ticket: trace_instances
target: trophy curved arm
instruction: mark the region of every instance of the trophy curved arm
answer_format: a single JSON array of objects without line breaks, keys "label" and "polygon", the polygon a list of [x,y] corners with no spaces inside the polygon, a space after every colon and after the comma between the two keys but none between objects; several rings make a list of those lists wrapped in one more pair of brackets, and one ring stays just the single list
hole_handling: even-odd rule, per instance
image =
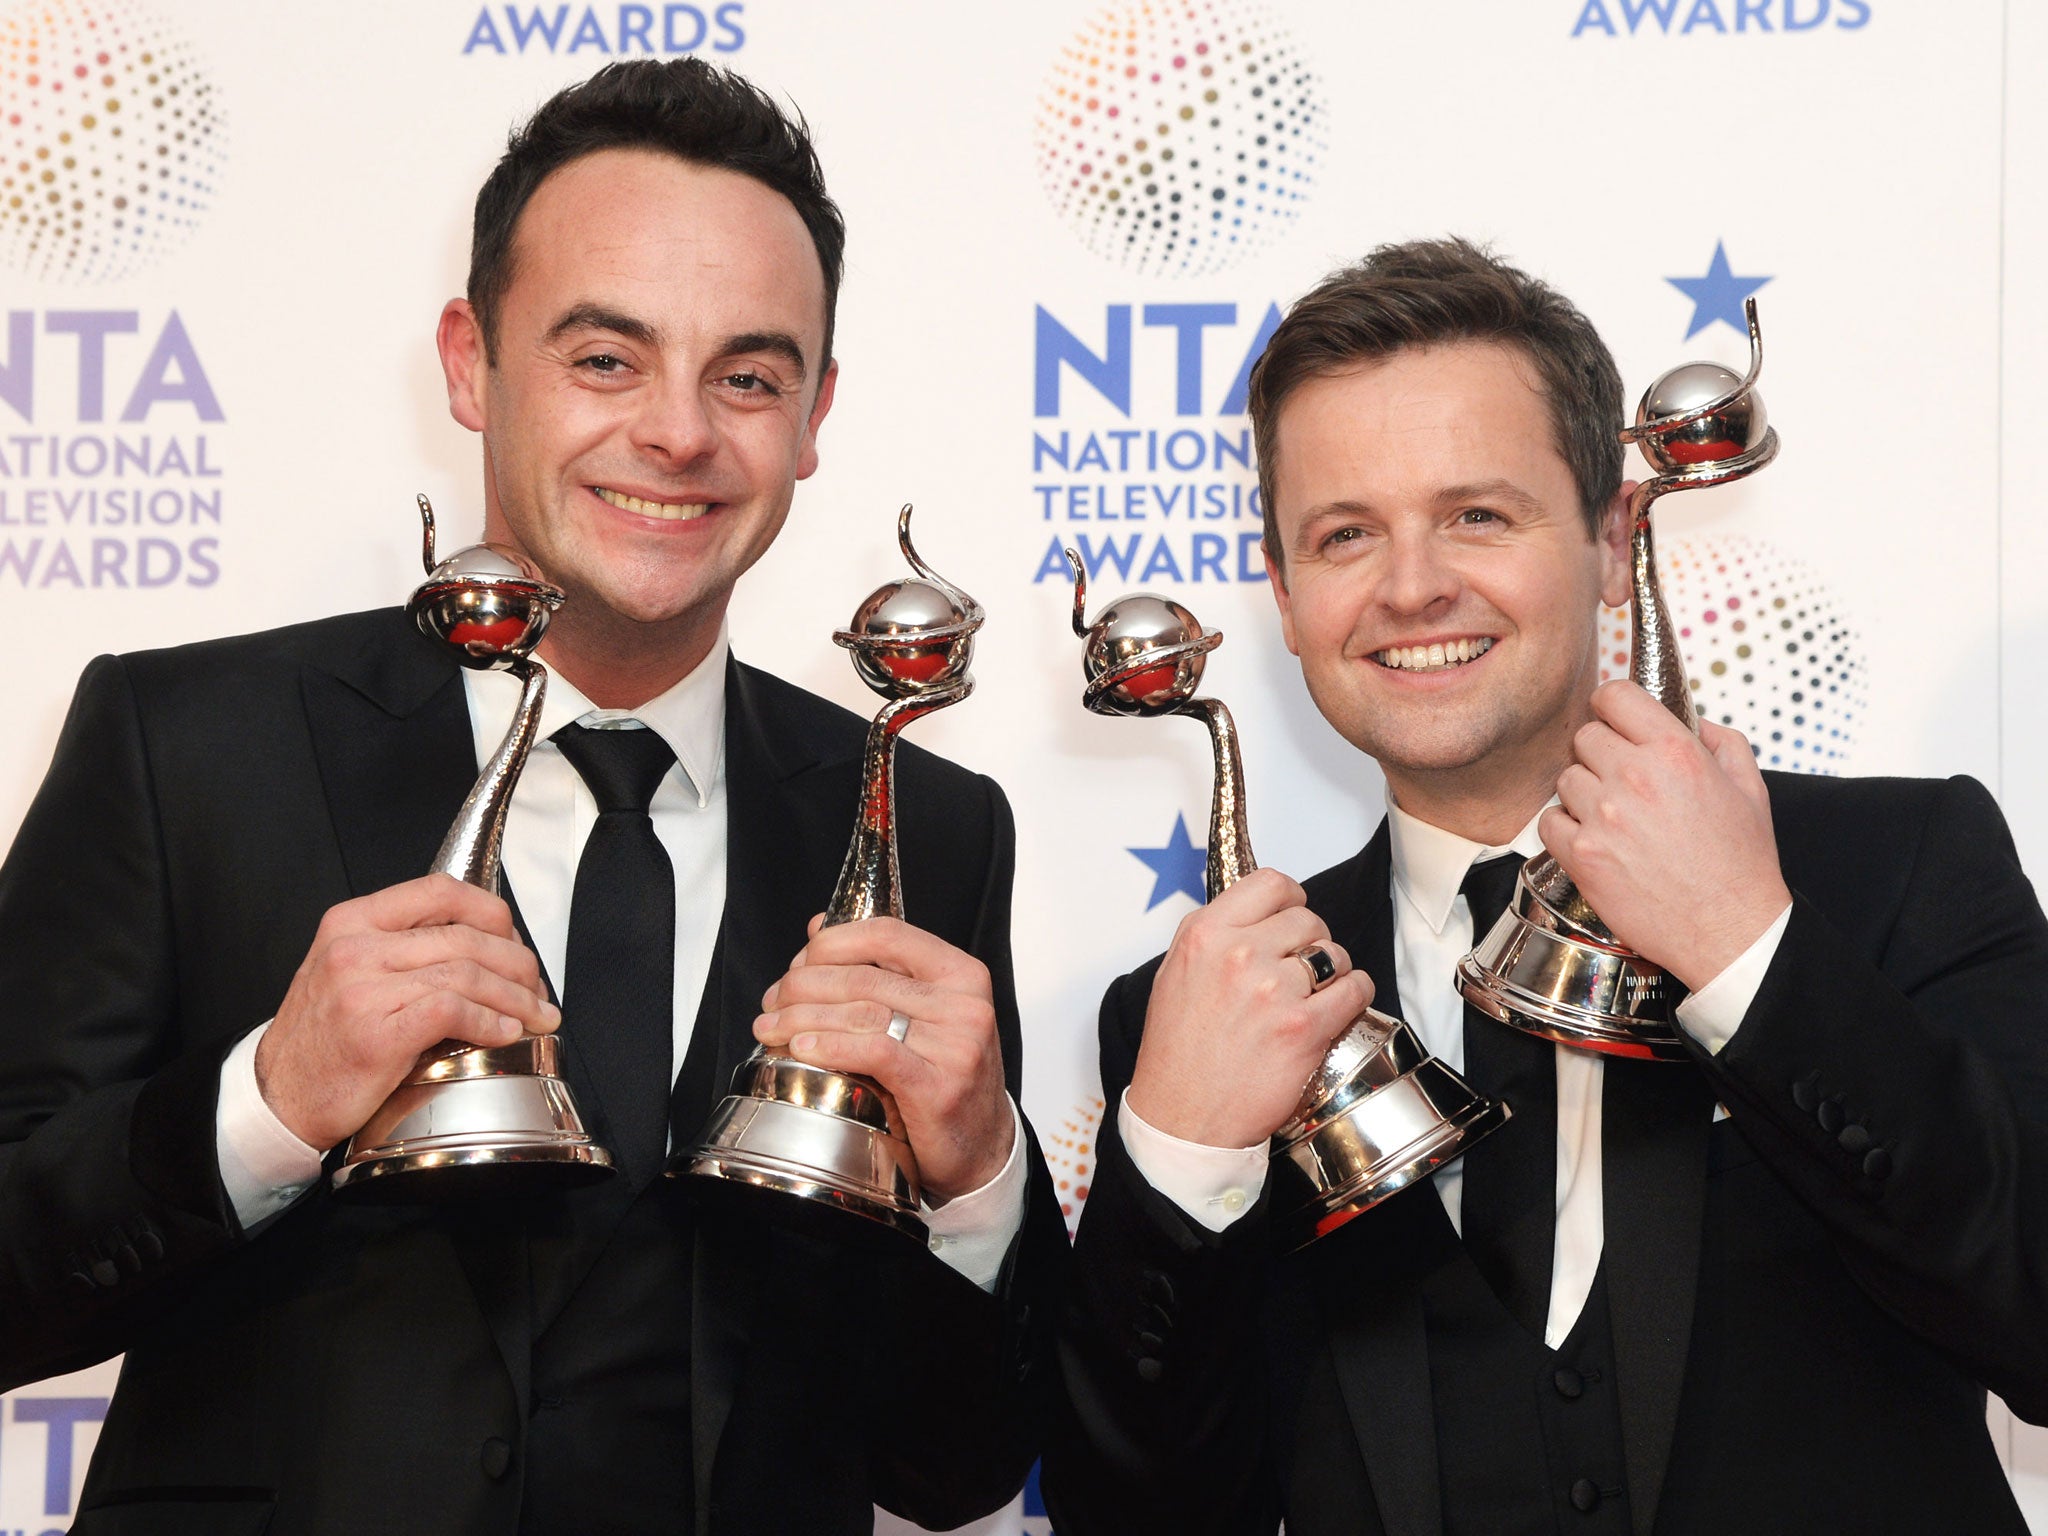
[{"label": "trophy curved arm", "polygon": [[1087,580],[1085,567],[1080,557],[1073,548],[1064,548],[1063,553],[1072,571],[1075,589],[1072,616],[1072,625],[1076,636],[1084,639],[1088,637],[1089,627],[1085,615]]},{"label": "trophy curved arm", "polygon": [[871,723],[863,752],[862,795],[859,819],[823,920],[827,927],[877,916],[902,917],[896,834],[894,770],[896,737],[917,718],[964,700],[974,690],[971,676],[938,688],[892,700],[881,709]]},{"label": "trophy curved arm", "polygon": [[1759,377],[1763,359],[1760,328],[1756,299],[1752,296],[1744,301],[1751,356],[1748,371],[1737,383],[1719,395],[1682,413],[1622,427],[1619,439],[1624,445],[1677,432],[1725,409],[1751,390]]},{"label": "trophy curved arm", "polygon": [[1227,706],[1218,699],[1202,697],[1185,700],[1173,712],[1202,720],[1208,729],[1213,749],[1212,806],[1205,877],[1207,895],[1210,900],[1258,867],[1250,843],[1246,813],[1242,753],[1234,720]]},{"label": "trophy curved arm", "polygon": [[521,697],[511,725],[502,743],[479,775],[440,848],[429,872],[445,874],[494,893],[498,888],[503,829],[512,794],[537,734],[547,683],[546,669],[529,658],[516,656],[504,668],[522,680]]},{"label": "trophy curved arm", "polygon": [[917,575],[945,593],[959,605],[966,615],[962,622],[968,632],[978,629],[986,619],[985,609],[973,596],[941,575],[918,554],[911,539],[910,524],[914,505],[906,502],[899,511],[898,524],[899,547],[907,562]]},{"label": "trophy curved arm", "polygon": [[424,493],[416,493],[416,499],[422,522],[423,566],[426,573],[431,576],[436,566],[436,534],[434,514],[428,496]]}]

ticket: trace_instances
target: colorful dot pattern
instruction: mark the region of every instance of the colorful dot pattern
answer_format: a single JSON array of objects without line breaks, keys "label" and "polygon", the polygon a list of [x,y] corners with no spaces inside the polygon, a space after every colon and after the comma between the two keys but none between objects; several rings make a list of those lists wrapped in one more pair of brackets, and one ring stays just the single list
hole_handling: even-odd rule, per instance
[{"label": "colorful dot pattern", "polygon": [[1089,1186],[1096,1160],[1096,1142],[1104,1109],[1104,1101],[1095,1097],[1078,1105],[1062,1119],[1059,1130],[1042,1136],[1044,1151],[1070,1235],[1075,1228],[1089,1193]]},{"label": "colorful dot pattern", "polygon": [[[1803,564],[1746,535],[1659,538],[1659,574],[1675,620],[1698,715],[1744,733],[1762,767],[1834,775],[1847,767],[1869,694],[1861,639],[1826,586]],[[1629,622],[1626,608],[1602,613],[1602,679],[1628,676]]]},{"label": "colorful dot pattern", "polygon": [[1034,137],[1041,180],[1056,210],[1092,252],[1140,273],[1197,276],[1227,270],[1292,226],[1313,187],[1318,159],[1327,149],[1321,126],[1326,114],[1318,80],[1288,33],[1263,7],[1245,0],[1128,0],[1097,13],[1061,50],[1039,95]]},{"label": "colorful dot pattern", "polygon": [[181,244],[213,203],[225,158],[226,127],[220,94],[184,41],[164,21],[127,0],[29,0],[0,15],[0,262],[37,279],[97,283],[122,280],[153,264]]}]

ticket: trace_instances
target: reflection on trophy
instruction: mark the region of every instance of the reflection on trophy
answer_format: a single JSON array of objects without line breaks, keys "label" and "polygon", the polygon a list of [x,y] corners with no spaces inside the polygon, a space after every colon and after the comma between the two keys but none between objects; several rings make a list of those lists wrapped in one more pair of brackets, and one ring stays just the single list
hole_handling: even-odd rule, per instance
[{"label": "reflection on trophy", "polygon": [[[1289,1120],[1273,1135],[1271,1172],[1276,1232],[1287,1249],[1304,1247],[1456,1157],[1511,1118],[1508,1105],[1485,1098],[1428,1051],[1404,1022],[1369,1008],[1332,1044]],[[1176,714],[1202,719],[1210,732],[1214,763],[1206,884],[1210,900],[1256,868],[1245,821],[1243,767],[1234,721],[1221,700],[1195,697],[1208,653],[1222,641],[1221,631],[1208,631],[1179,603],[1144,592],[1123,597],[1104,609],[1091,626],[1085,618],[1087,575],[1076,553],[1066,551],[1075,579],[1073,628],[1084,640],[1085,707],[1099,714],[1142,717]]]},{"label": "reflection on trophy", "polygon": [[[689,1174],[800,1195],[816,1208],[847,1211],[922,1242],[926,1238],[916,1162],[893,1097],[872,1078],[813,1066],[758,1046],[735,1072],[730,1094],[714,1112],[700,1145],[672,1161],[670,1174]],[[863,789],[858,822],[823,921],[828,926],[879,916],[903,917],[896,844],[895,739],[912,721],[968,697],[973,636],[985,620],[980,604],[925,565],[911,543],[909,505],[899,512],[898,544],[917,577],[892,581],[869,596],[833,640],[849,650],[862,681],[889,700],[871,724],[863,756]]]},{"label": "reflection on trophy", "polygon": [[[1558,863],[1546,853],[1530,860],[1520,874],[1514,898],[1495,926],[1459,965],[1458,986],[1467,1001],[1496,1019],[1542,1037],[1597,1052],[1645,1059],[1683,1060],[1687,1053],[1673,1015],[1684,990],[1660,968],[1618,943]],[[1652,504],[1667,492],[1725,484],[1753,473],[1773,460],[1780,444],[1754,386],[1763,360],[1755,300],[1745,301],[1752,359],[1744,377],[1708,361],[1686,364],[1663,375],[1646,392],[1622,441],[1637,443],[1656,474],[1638,486],[1631,500],[1633,585],[1630,676],[1697,734],[1698,727],[1673,623],[1657,578],[1651,514]]]},{"label": "reflection on trophy", "polygon": [[[402,1083],[351,1140],[333,1187],[353,1198],[399,1202],[571,1187],[610,1175],[611,1155],[591,1141],[560,1070],[560,1043],[555,1035],[528,1035],[508,1046],[484,1048],[450,1040],[424,1053]],[[510,799],[537,732],[548,674],[531,656],[563,596],[523,556],[491,544],[468,547],[436,563],[432,506],[422,494],[424,580],[408,606],[422,632],[453,647],[465,668],[509,671],[522,681],[522,696],[506,739],[480,774],[429,870],[496,892],[503,832]]]}]

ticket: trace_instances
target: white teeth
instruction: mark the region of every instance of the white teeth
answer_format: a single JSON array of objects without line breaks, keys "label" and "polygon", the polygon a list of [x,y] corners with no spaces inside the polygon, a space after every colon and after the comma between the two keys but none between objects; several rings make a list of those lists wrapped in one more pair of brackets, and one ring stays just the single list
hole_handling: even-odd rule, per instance
[{"label": "white teeth", "polygon": [[1466,663],[1489,651],[1495,642],[1487,636],[1432,644],[1425,646],[1392,647],[1374,654],[1373,659],[1383,666],[1399,670],[1437,670]]},{"label": "white teeth", "polygon": [[702,516],[708,509],[708,503],[688,504],[670,504],[646,500],[595,486],[595,494],[610,505],[642,515],[668,520],[687,520]]}]

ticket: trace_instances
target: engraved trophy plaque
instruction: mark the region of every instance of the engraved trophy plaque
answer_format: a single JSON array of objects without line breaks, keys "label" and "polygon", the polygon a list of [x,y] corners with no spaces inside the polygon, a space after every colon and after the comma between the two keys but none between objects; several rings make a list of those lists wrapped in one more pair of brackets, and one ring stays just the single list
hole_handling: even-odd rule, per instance
[{"label": "engraved trophy plaque", "polygon": [[[1531,859],[1520,873],[1513,900],[1494,927],[1458,965],[1458,986],[1467,1001],[1495,1019],[1546,1039],[1604,1054],[1655,1060],[1683,1060],[1688,1055],[1673,1013],[1684,989],[1661,969],[1617,942],[1556,860],[1546,853]],[[1637,444],[1656,474],[1639,484],[1632,497],[1632,595],[1630,676],[1697,734],[1698,726],[1672,619],[1657,576],[1651,509],[1668,492],[1727,484],[1770,464],[1780,445],[1755,386],[1763,361],[1755,299],[1745,301],[1751,356],[1745,376],[1708,361],[1685,364],[1661,376],[1646,392],[1621,440]]]},{"label": "engraved trophy plaque", "polygon": [[[778,1051],[758,1046],[735,1072],[730,1094],[715,1110],[700,1145],[674,1159],[668,1171],[790,1193],[823,1208],[846,1211],[921,1242],[926,1238],[916,1161],[891,1094],[869,1077],[811,1066]],[[968,697],[973,638],[986,617],[979,603],[924,564],[910,540],[910,505],[899,513],[898,542],[916,577],[891,582],[869,595],[834,641],[848,650],[863,682],[888,700],[871,723],[863,755],[862,794],[857,824],[823,921],[828,926],[879,916],[902,917],[896,834],[895,743],[910,722]]]},{"label": "engraved trophy plaque", "polygon": [[[569,1187],[610,1175],[611,1155],[591,1141],[561,1073],[558,1037],[530,1034],[507,1046],[481,1047],[450,1040],[421,1054],[411,1073],[352,1138],[332,1185],[349,1198],[393,1202],[438,1200]],[[480,774],[429,870],[497,892],[505,815],[538,727],[548,674],[531,655],[564,595],[515,552],[493,545],[474,545],[436,562],[433,511],[425,495],[419,497],[426,577],[407,605],[422,632],[453,647],[465,668],[509,671],[522,681],[521,699],[505,740]]]},{"label": "engraved trophy plaque", "polygon": [[[1368,1008],[1333,1042],[1290,1118],[1273,1136],[1271,1171],[1275,1233],[1288,1249],[1302,1248],[1458,1156],[1511,1117],[1508,1105],[1484,1097],[1426,1049],[1405,1022]],[[1219,699],[1195,697],[1207,655],[1222,639],[1177,602],[1142,592],[1110,603],[1090,625],[1085,616],[1087,578],[1079,557],[1066,551],[1075,579],[1073,627],[1084,640],[1085,708],[1104,715],[1143,717],[1177,714],[1200,719],[1210,732],[1214,764],[1206,885],[1210,899],[1256,868],[1246,826],[1241,752],[1230,711]]]}]

